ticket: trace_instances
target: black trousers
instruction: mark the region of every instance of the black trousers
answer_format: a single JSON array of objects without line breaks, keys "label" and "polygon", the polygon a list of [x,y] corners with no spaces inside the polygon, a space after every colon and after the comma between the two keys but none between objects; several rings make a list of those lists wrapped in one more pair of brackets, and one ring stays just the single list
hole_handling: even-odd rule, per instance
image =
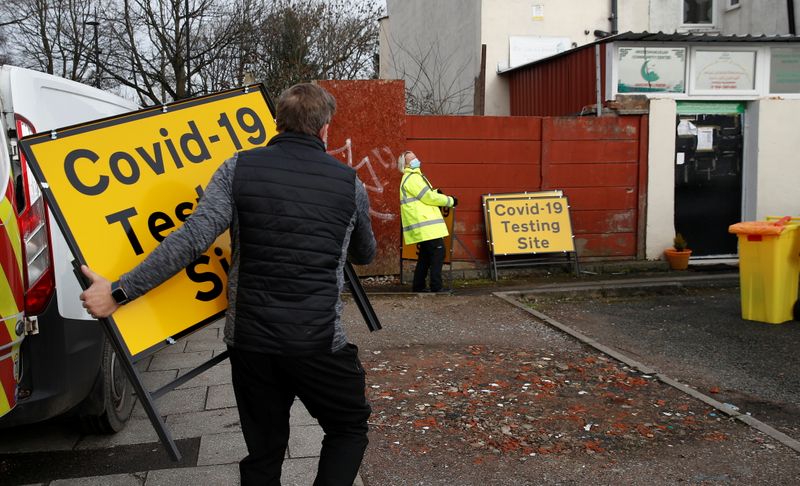
[{"label": "black trousers", "polygon": [[368,419],[371,409],[365,397],[365,374],[358,357],[358,347],[349,344],[336,353],[306,357],[286,357],[239,350],[229,346],[233,386],[248,454],[240,463],[241,485],[246,486],[280,485],[281,469],[290,433],[289,422],[290,408],[295,397],[299,397],[311,415],[316,418],[324,431],[324,435],[315,486],[332,485],[351,486],[358,472],[367,444]]},{"label": "black trousers", "polygon": [[430,274],[430,291],[436,292],[442,289],[442,266],[444,262],[445,252],[443,237],[425,241],[419,243],[419,254],[413,277],[412,290],[416,292],[420,292],[426,290],[426,279],[429,272]]}]

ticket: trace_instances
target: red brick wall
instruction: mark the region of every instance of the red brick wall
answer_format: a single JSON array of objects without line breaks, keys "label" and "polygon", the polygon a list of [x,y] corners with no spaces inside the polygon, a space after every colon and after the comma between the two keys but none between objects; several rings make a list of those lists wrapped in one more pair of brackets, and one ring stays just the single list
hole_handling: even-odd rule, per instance
[{"label": "red brick wall", "polygon": [[456,195],[460,202],[456,215],[456,233],[460,243],[453,244],[455,260],[488,259],[481,199],[482,194],[560,189],[569,198],[576,248],[581,258],[635,258],[641,245],[639,236],[640,194],[644,175],[640,163],[646,164],[640,138],[642,121],[640,116],[574,117],[447,117],[409,116],[407,123],[408,146],[423,160],[423,170],[433,184],[448,194]]},{"label": "red brick wall", "polygon": [[458,240],[453,245],[453,259],[458,260],[470,260],[474,258],[484,261],[488,260],[481,198],[483,194],[537,190],[541,183],[541,119],[534,117],[485,117],[463,116],[444,117],[424,116],[408,116],[407,121],[408,146],[422,161],[422,170],[434,186],[440,188],[446,194],[455,196],[460,200],[455,215],[455,232]]},{"label": "red brick wall", "polygon": [[637,230],[640,144],[639,139],[640,116],[608,117],[556,117],[543,119],[543,166],[542,189],[562,189],[569,199],[576,247],[580,257],[635,257],[637,248]]},{"label": "red brick wall", "polygon": [[372,223],[378,243],[378,254],[374,263],[366,267],[358,267],[359,274],[399,274],[400,236],[399,203],[399,183],[401,175],[396,166],[397,157],[404,149],[406,140],[405,131],[406,122],[404,86],[403,81],[319,81],[337,100],[337,111],[329,129],[328,152],[356,169],[359,177],[365,184],[370,198]]},{"label": "red brick wall", "polygon": [[481,200],[483,194],[561,189],[569,199],[577,250],[581,259],[641,258],[643,246],[643,222],[646,173],[647,116],[566,117],[405,116],[403,83],[399,81],[321,81],[322,85],[337,98],[338,109],[331,126],[328,151],[355,168],[367,187],[371,199],[373,225],[379,245],[379,254],[375,263],[359,272],[363,274],[395,274],[399,272],[400,227],[398,190],[401,176],[396,167],[397,156],[405,149],[414,150],[422,162],[423,171],[435,187],[459,199],[455,224],[454,260],[487,262],[488,256]]}]

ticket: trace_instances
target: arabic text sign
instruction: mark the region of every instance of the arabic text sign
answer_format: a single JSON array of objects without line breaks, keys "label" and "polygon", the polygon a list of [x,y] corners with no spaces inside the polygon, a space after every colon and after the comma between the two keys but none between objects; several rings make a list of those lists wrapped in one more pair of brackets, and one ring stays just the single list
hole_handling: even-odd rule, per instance
[{"label": "arabic text sign", "polygon": [[484,196],[484,210],[491,251],[495,255],[507,255],[564,252],[574,252],[574,246],[567,198],[561,195],[556,195],[552,192],[544,193],[524,193]]},{"label": "arabic text sign", "polygon": [[[266,94],[256,87],[247,91],[239,89],[160,107],[145,109],[122,116],[56,131],[54,139],[49,132],[22,140],[23,149],[45,190],[52,208],[78,260],[113,281],[140,262],[170,233],[182,225],[195,208],[204,188],[219,165],[237,151],[264,145],[277,132]],[[226,305],[226,274],[230,261],[229,236],[225,231],[207,251],[174,277],[144,296],[119,309],[112,318],[131,354],[135,355],[188,329],[220,316]]]},{"label": "arabic text sign", "polygon": [[699,91],[740,90],[753,90],[755,86],[756,51],[740,51],[696,50],[694,60],[694,89]]}]

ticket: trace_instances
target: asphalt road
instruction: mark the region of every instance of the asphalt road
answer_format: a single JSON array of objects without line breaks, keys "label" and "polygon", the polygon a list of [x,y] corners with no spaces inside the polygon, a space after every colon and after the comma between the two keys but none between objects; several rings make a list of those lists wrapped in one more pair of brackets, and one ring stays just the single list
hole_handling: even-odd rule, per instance
[{"label": "asphalt road", "polygon": [[564,296],[547,296],[529,297],[534,308],[590,337],[699,390],[721,402],[731,404],[796,439],[800,437],[800,322],[769,324],[741,319],[739,288],[671,288],[598,291]]},{"label": "asphalt road", "polygon": [[[708,286],[693,288],[677,286],[625,289],[606,281],[604,291],[584,290],[568,294],[528,295],[531,306],[564,324],[722,402],[732,404],[796,439],[800,438],[800,322],[772,325],[745,321],[740,318],[738,288],[729,288],[734,279],[727,279],[728,288]],[[619,453],[519,456],[493,454],[489,461],[475,463],[471,444],[464,454],[459,443],[418,454],[390,454],[395,441],[382,442],[384,429],[397,435],[402,427],[373,427],[374,442],[361,472],[366,486],[396,484],[372,480],[388,470],[399,484],[648,484],[673,484],[680,482],[743,484],[799,484],[797,453],[741,423],[718,417],[723,434],[673,437]],[[217,370],[164,398],[163,411],[171,425],[182,426],[179,441],[186,459],[184,464],[169,464],[146,419],[140,416],[121,433],[105,439],[81,436],[62,423],[40,424],[25,430],[26,437],[0,442],[0,476],[14,484],[62,484],[59,479],[76,478],[76,484],[237,484],[236,461],[244,455],[227,374]],[[493,352],[551,356],[557,371],[570,368],[566,363],[587,352],[587,346],[490,294],[494,290],[513,290],[506,288],[457,289],[454,295],[375,295],[370,298],[385,328],[370,334],[350,298],[345,310],[345,323],[351,339],[361,347],[362,361],[377,369],[388,356],[416,353],[429,360],[408,362],[389,359],[389,364],[422,367],[426,362],[436,378],[450,358],[439,356],[447,350],[465,352],[474,360],[473,348]],[[161,367],[169,360],[182,369],[201,349],[221,347],[217,334],[189,336],[185,348],[161,357]],[[664,387],[664,399],[671,404],[677,391],[655,382],[652,387]],[[308,469],[315,457],[297,457],[298,468]],[[539,284],[557,290],[576,281]],[[369,384],[378,385],[379,372],[370,369]],[[556,411],[564,409],[564,399],[548,401]],[[406,378],[414,381],[425,374],[415,372]],[[408,434],[420,434],[410,422]],[[147,371],[157,377],[165,371]],[[575,429],[585,435],[583,423]],[[305,484],[287,479],[286,484]]]},{"label": "asphalt road", "polygon": [[[718,400],[743,406],[741,384],[763,381],[750,367],[740,368],[742,356],[755,353],[753,360],[777,358],[773,366],[787,374],[798,366],[778,357],[770,343],[774,340],[792,350],[785,333],[797,330],[793,324],[767,328],[740,320],[736,289],[691,290],[673,274],[651,279],[545,281],[493,288],[459,288],[451,296],[394,294],[371,298],[385,328],[371,334],[350,306],[348,334],[360,346],[376,406],[376,416],[362,473],[365,485],[450,484],[640,484],[644,485],[701,484],[800,484],[798,453],[745,424],[709,407],[701,416],[719,422],[706,423],[691,436],[667,425],[668,434],[661,441],[648,435],[644,444],[635,433],[615,446],[604,437],[606,451],[596,455],[573,448],[555,454],[547,448],[552,441],[569,443],[570,448],[585,437],[585,426],[595,421],[587,416],[569,434],[545,426],[544,433],[553,435],[542,442],[519,433],[515,436],[539,447],[534,456],[522,457],[512,452],[487,454],[475,436],[482,430],[494,438],[504,435],[491,427],[502,422],[509,427],[526,424],[511,405],[478,408],[464,414],[466,422],[475,416],[484,429],[459,428],[459,419],[446,414],[426,431],[424,413],[444,404],[444,410],[459,410],[458,403],[432,397],[451,389],[437,387],[439,382],[455,383],[448,378],[460,363],[457,353],[494,352],[496,368],[487,365],[481,371],[488,386],[473,387],[476,391],[514,381],[503,374],[531,360],[527,355],[550,356],[559,372],[566,373],[588,353],[598,359],[603,354],[537,318],[489,294],[493,291],[514,291],[528,295],[545,291],[560,292],[567,287],[584,287],[567,298],[550,295],[534,302],[535,308],[648,366],[690,385]],[[747,396],[757,405],[743,409],[796,438],[797,416],[791,408],[794,383],[773,383],[768,389],[752,388]],[[659,426],[645,415],[654,410],[674,417],[679,408],[674,401],[682,393],[657,380],[651,393],[635,392],[634,404],[624,401],[619,410],[609,409],[606,417],[626,416]],[[572,407],[562,395],[545,402],[548,408],[529,414],[536,421]],[[593,416],[609,404],[588,394],[579,409]],[[745,333],[725,328],[740,322],[753,331]],[[423,396],[418,404],[402,394],[413,391]],[[493,418],[482,421],[480,412],[494,410]],[[503,362],[505,356],[516,356],[516,365]],[[588,289],[594,285],[606,288],[602,293]],[[727,276],[726,285],[734,285],[738,280]],[[578,377],[564,376],[571,383],[581,381]],[[706,279],[698,284],[707,287],[714,284]],[[584,370],[589,377],[600,379],[596,373]],[[601,434],[614,434],[600,426]],[[782,334],[769,340],[772,331]]]}]

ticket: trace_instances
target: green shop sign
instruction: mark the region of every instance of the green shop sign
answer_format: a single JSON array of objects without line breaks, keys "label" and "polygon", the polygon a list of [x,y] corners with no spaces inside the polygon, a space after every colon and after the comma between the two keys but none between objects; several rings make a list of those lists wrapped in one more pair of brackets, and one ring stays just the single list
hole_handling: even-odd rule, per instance
[{"label": "green shop sign", "polygon": [[670,47],[630,47],[624,46],[618,48],[618,69],[617,92],[622,93],[685,93],[685,59],[686,49],[682,47],[678,48]]},{"label": "green shop sign", "polygon": [[683,115],[706,114],[743,114],[745,110],[745,104],[741,102],[700,101],[677,101],[677,115]]}]

